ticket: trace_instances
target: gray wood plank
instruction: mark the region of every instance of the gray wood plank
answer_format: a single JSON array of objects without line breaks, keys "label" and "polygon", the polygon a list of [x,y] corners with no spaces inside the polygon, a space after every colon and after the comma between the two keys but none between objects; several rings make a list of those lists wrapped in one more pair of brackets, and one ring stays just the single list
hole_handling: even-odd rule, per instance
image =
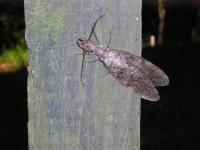
[{"label": "gray wood plank", "polygon": [[[26,39],[29,50],[30,63],[29,67],[28,88],[28,98],[29,120],[28,124],[29,136],[29,149],[32,150],[140,150],[140,99],[131,91],[121,85],[110,75],[102,76],[106,71],[100,62],[85,64],[83,77],[85,86],[81,86],[80,75],[82,57],[75,54],[82,53],[76,44],[78,38],[83,37],[88,37],[91,29],[91,26],[99,15],[105,14],[105,17],[102,18],[95,29],[102,46],[106,46],[109,36],[109,30],[112,34],[111,48],[122,49],[140,55],[141,51],[141,0],[112,0],[108,1],[100,0],[50,0],[46,1],[42,0],[25,0],[26,34]],[[88,59],[92,59],[90,55]]]}]

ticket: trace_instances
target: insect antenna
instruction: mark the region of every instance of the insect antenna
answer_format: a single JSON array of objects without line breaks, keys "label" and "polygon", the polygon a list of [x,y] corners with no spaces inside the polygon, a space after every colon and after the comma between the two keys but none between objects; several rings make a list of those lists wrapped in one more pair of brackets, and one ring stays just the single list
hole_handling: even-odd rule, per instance
[{"label": "insect antenna", "polygon": [[[97,39],[96,34],[94,33],[94,30],[97,23],[105,14],[102,15],[101,16],[97,18],[97,19],[92,27],[92,29],[88,39],[87,41],[89,41],[93,33],[94,33],[95,37]],[[98,41],[98,40],[97,40]],[[99,43],[99,42],[98,43]]]},{"label": "insect antenna", "polygon": [[98,44],[99,46],[100,44],[98,40],[97,36],[94,29],[93,32],[93,33],[96,40]]},{"label": "insect antenna", "polygon": [[[91,31],[88,39],[87,42],[89,41],[93,33],[94,35],[94,36],[98,44],[100,45],[99,40],[98,42],[97,36],[94,30],[97,23],[105,14],[104,14],[99,17],[97,19],[92,27],[92,30]],[[82,59],[81,72],[80,77],[81,75],[80,79],[81,77],[81,82],[84,87],[83,78],[83,71],[85,59],[85,54],[87,53],[83,52],[82,55],[83,56]]]}]

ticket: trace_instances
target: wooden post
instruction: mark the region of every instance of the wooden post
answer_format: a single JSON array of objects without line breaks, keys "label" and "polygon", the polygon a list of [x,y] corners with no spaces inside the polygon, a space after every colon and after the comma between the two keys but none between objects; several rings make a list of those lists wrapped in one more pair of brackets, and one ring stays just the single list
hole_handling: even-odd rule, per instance
[{"label": "wooden post", "polygon": [[112,34],[111,47],[118,49],[123,49],[138,55],[141,53],[141,0],[116,0],[112,1],[96,0],[25,0],[26,32],[26,39],[29,50],[30,63],[28,68],[29,72],[28,83],[28,98],[29,120],[28,124],[29,136],[29,149],[32,150],[140,150],[140,99],[128,89],[120,84],[110,75],[102,76],[106,71],[100,62],[85,64],[83,77],[85,86],[82,86],[80,79],[80,74],[82,57],[75,54],[82,53],[76,44],[77,39],[81,37],[88,37],[91,30],[91,26],[99,15],[106,14],[99,22],[95,29],[99,40],[103,46],[106,46],[109,36],[109,30]]}]

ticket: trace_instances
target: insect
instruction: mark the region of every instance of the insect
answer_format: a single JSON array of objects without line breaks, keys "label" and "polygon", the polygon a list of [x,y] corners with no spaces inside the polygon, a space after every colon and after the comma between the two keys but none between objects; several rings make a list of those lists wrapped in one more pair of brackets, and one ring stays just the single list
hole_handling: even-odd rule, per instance
[{"label": "insect", "polygon": [[[111,75],[123,85],[128,88],[141,97],[147,100],[152,101],[158,101],[160,98],[159,94],[156,88],[157,87],[161,86],[165,86],[169,84],[169,79],[167,75],[158,67],[144,58],[137,56],[125,51],[113,49],[108,47],[106,48],[101,48],[94,30],[97,23],[104,15],[103,15],[99,17],[98,17],[93,26],[90,34],[89,38],[79,38],[77,42],[77,44],[83,51],[83,56],[84,58],[84,54],[94,54],[99,58],[97,59],[101,62]],[[98,45],[91,41],[90,39],[92,35],[93,33],[98,43]]]}]

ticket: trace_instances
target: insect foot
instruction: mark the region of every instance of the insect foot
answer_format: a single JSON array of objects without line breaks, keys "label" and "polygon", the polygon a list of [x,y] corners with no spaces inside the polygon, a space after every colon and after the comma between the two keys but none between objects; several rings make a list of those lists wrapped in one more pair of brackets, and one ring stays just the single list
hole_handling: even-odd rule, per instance
[{"label": "insect foot", "polygon": [[[159,94],[156,88],[157,87],[161,86],[165,86],[169,84],[169,79],[167,75],[158,67],[144,58],[134,55],[126,51],[118,50],[107,47],[108,48],[103,48],[98,45],[95,45],[90,39],[92,34],[93,34],[97,35],[94,33],[94,29],[99,19],[103,17],[104,16],[100,16],[95,22],[92,28],[92,30],[88,39],[86,38],[82,38],[78,39],[77,44],[83,51],[83,55],[85,53],[92,53],[96,55],[99,59],[99,60],[113,77],[123,85],[128,88],[141,97],[147,100],[152,101],[158,101],[160,98]],[[84,69],[81,69],[81,82],[82,80],[82,70]]]}]

